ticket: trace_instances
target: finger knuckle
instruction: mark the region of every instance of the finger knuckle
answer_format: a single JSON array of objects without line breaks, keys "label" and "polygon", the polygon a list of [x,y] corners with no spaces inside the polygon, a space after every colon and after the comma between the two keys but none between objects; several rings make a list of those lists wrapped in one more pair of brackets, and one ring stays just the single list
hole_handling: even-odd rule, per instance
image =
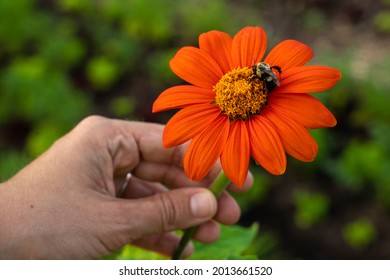
[{"label": "finger knuckle", "polygon": [[96,115],[92,115],[85,118],[80,122],[79,126],[82,127],[93,128],[97,126],[99,126],[105,123],[106,120],[107,119],[101,116]]},{"label": "finger knuckle", "polygon": [[171,161],[175,166],[182,167],[183,165],[184,153],[183,146],[178,146],[174,147],[174,150],[171,157]]},{"label": "finger knuckle", "polygon": [[161,209],[160,216],[160,227],[162,231],[169,231],[176,227],[177,225],[178,210],[176,205],[170,196],[166,195],[161,195],[160,198]]}]

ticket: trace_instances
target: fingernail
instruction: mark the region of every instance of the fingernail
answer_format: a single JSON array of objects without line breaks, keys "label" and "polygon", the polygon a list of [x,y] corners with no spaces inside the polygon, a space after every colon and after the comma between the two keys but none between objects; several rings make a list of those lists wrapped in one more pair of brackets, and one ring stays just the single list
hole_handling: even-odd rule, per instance
[{"label": "fingernail", "polygon": [[214,198],[212,193],[208,191],[204,190],[196,193],[192,195],[190,202],[190,205],[192,213],[195,217],[201,218],[208,217],[212,217],[216,211],[215,198]]}]

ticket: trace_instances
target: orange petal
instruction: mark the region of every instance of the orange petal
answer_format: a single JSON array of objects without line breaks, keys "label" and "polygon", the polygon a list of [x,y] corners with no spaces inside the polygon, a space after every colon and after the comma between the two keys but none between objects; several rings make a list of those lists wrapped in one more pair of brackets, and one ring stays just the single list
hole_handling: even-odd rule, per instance
[{"label": "orange petal", "polygon": [[275,89],[275,92],[296,93],[305,93],[318,92],[328,90],[334,86],[341,78],[341,74],[340,71],[334,68],[323,66],[297,66],[299,67],[294,67],[282,72],[281,77],[281,85]]},{"label": "orange petal", "polygon": [[233,63],[232,68],[243,67],[249,67],[261,61],[265,53],[266,49],[267,41],[267,37],[265,32],[262,28],[258,27],[245,27],[234,36],[232,44],[232,61]]},{"label": "orange petal", "polygon": [[244,121],[238,120],[230,123],[230,131],[228,139],[225,147],[222,152],[221,159],[221,164],[224,171],[227,177],[235,184],[239,187],[242,187],[247,177],[250,158],[250,147],[249,138],[246,125]]},{"label": "orange petal", "polygon": [[282,93],[282,94],[272,93],[268,101],[270,108],[273,108],[275,112],[280,112],[284,115],[288,116],[308,128],[312,128],[331,127],[335,126],[337,122],[335,118],[331,112],[317,99],[305,93],[295,94]]},{"label": "orange petal", "polygon": [[182,109],[173,116],[168,122],[164,129],[162,137],[164,147],[169,148],[184,143],[198,135],[202,133],[206,127],[210,126],[218,116],[220,114],[220,110],[217,106],[210,104],[200,104],[187,107]]},{"label": "orange petal", "polygon": [[181,85],[169,88],[160,94],[160,95],[155,101],[152,108],[153,113],[161,111],[173,109],[180,108],[184,107],[188,105],[203,103],[207,103],[209,104],[215,100],[215,95],[213,91],[209,89],[200,88],[196,86],[188,85]]},{"label": "orange petal", "polygon": [[209,54],[202,50],[194,47],[183,47],[178,51],[174,57],[170,62],[170,66],[173,72],[178,76],[189,83],[203,88],[212,89],[213,87],[219,80],[222,77],[223,73],[221,69],[217,63]]},{"label": "orange petal", "polygon": [[204,33],[199,36],[199,48],[207,52],[210,56],[214,58],[216,62],[217,62],[224,73],[229,72],[232,68],[231,49],[232,39],[230,35],[226,33],[218,31],[209,31],[211,32]]},{"label": "orange petal", "polygon": [[272,66],[279,66],[282,70],[282,72],[292,67],[302,66],[312,59],[313,55],[313,52],[310,47],[298,41],[294,40],[286,40],[281,42],[273,48],[267,56],[264,61]]},{"label": "orange petal", "polygon": [[281,140],[272,123],[265,118],[261,116],[253,117],[247,121],[247,126],[249,133],[250,140],[251,154],[257,163],[261,165],[265,169],[272,174],[276,175],[280,175],[285,172],[287,161],[285,152]]},{"label": "orange petal", "polygon": [[262,111],[262,115],[273,123],[281,139],[286,152],[297,159],[306,162],[314,160],[318,150],[318,146],[307,130],[303,125],[299,124],[295,121],[275,111],[268,107],[268,108]]},{"label": "orange petal", "polygon": [[200,135],[194,137],[189,146],[184,159],[184,168],[187,175],[190,179],[199,181],[204,178],[219,158],[224,147],[229,134],[229,121],[227,117],[220,114],[217,119]]}]

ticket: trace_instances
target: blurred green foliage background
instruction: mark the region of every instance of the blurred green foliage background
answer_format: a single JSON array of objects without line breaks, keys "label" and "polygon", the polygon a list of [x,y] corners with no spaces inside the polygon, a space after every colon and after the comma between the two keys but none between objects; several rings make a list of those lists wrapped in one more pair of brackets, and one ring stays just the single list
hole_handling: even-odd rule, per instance
[{"label": "blurred green foliage background", "polygon": [[[263,26],[269,37],[269,49],[279,41],[290,38],[302,41],[313,48],[316,56],[311,63],[337,67],[343,72],[343,80],[329,92],[316,94],[336,116],[338,124],[335,128],[317,130],[312,132],[319,145],[319,154],[313,163],[301,163],[290,157],[286,174],[278,177],[271,176],[255,165],[251,168],[255,176],[255,184],[250,191],[236,196],[243,210],[239,226],[223,227],[221,240],[212,246],[196,245],[198,250],[193,258],[325,259],[390,259],[390,37],[390,0],[382,0],[366,2],[353,0],[339,1],[310,0],[306,1],[206,0],[95,0],[13,0],[0,2],[0,181],[6,180],[26,164],[40,154],[87,115],[98,114],[109,117],[165,123],[174,112],[151,114],[151,105],[160,92],[170,86],[182,83],[169,69],[168,62],[179,48],[186,45],[196,45],[199,33],[215,29],[234,34],[243,27],[249,25]],[[155,258],[160,257],[132,247],[127,247],[107,258]]]}]

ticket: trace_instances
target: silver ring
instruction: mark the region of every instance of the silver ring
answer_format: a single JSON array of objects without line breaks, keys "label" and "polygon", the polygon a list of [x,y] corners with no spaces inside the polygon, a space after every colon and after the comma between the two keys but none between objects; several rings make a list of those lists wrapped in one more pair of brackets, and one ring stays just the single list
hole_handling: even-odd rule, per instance
[{"label": "silver ring", "polygon": [[132,176],[132,175],[129,171],[126,176],[125,180],[118,193],[118,197],[122,197],[125,191]]}]

